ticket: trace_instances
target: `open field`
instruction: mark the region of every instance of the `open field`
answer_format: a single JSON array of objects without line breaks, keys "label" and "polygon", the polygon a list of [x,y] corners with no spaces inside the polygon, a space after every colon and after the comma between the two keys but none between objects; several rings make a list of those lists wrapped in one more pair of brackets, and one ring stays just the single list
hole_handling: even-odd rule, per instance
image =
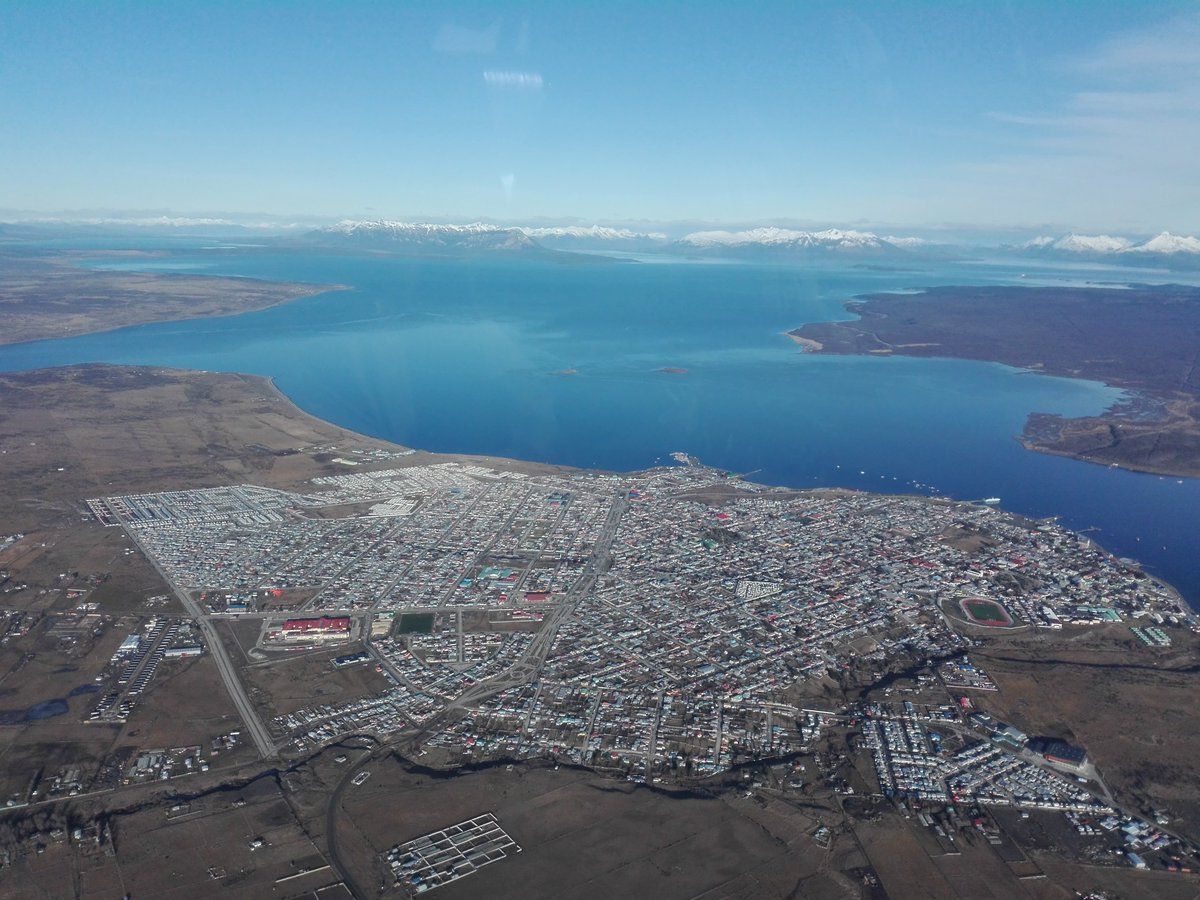
[{"label": "open field", "polygon": [[805,832],[807,819],[777,815],[737,795],[705,798],[673,796],[582,772],[537,764],[493,768],[446,778],[429,778],[390,758],[370,765],[371,778],[364,786],[346,788],[336,818],[343,858],[354,860],[359,882],[374,889],[391,886],[378,862],[378,855],[398,843],[490,811],[523,851],[437,891],[442,898],[541,896],[570,897],[620,896],[693,897],[708,893],[723,897],[783,896],[800,888],[807,897],[859,896],[852,883],[831,864],[837,854],[819,849]]},{"label": "open field", "polygon": [[1077,635],[1034,635],[991,639],[974,654],[1000,689],[977,700],[979,706],[1005,720],[1017,722],[1030,734],[1056,734],[1083,746],[1116,797],[1147,811],[1165,808],[1172,815],[1172,827],[1194,839],[1200,838],[1200,772],[1195,764],[1195,748],[1200,745],[1200,720],[1196,715],[1196,697],[1200,695],[1200,645],[1195,636],[1177,636],[1177,645],[1164,650],[1142,647],[1123,626],[1116,625]]},{"label": "open field", "polygon": [[232,897],[297,896],[340,881],[327,867],[324,858],[297,823],[278,787],[267,778],[239,791],[213,794],[191,802],[169,805],[153,804],[110,819],[111,843],[99,848],[85,843],[47,841],[43,852],[22,855],[7,873],[6,897],[19,898],[72,896],[197,897],[219,893]]},{"label": "open field", "polygon": [[331,663],[335,657],[360,651],[361,644],[343,644],[332,650],[304,650],[267,662],[252,663],[241,668],[241,675],[252,697],[268,718],[288,714],[315,704],[334,704],[377,694],[387,687],[386,679],[375,671],[374,663],[363,663],[336,669]]}]

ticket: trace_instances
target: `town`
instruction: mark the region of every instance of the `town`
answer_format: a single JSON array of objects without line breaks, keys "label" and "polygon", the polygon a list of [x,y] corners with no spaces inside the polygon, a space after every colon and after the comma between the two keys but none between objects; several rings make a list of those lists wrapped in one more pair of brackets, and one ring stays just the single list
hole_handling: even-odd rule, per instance
[{"label": "town", "polygon": [[[234,623],[253,639],[251,654],[265,662],[339,648],[333,667],[373,666],[379,688],[348,699],[270,713],[248,702],[238,705],[261,756],[305,754],[350,735],[372,735],[443,769],[496,760],[546,758],[643,783],[676,784],[814,750],[823,735],[852,721],[862,731],[857,745],[873,758],[881,794],[916,811],[952,846],[951,818],[937,824],[931,811],[947,810],[957,825],[983,822],[955,810],[998,807],[1058,811],[1125,837],[1123,863],[1142,867],[1153,852],[1163,867],[1182,867],[1194,849],[1117,806],[1080,749],[1058,740],[1057,757],[1016,728],[972,711],[969,694],[997,688],[967,657],[977,634],[988,629],[1053,633],[1070,628],[1124,622],[1145,645],[1168,646],[1170,629],[1196,629],[1195,619],[1175,591],[1054,522],[1025,520],[986,504],[830,490],[802,492],[767,488],[683,459],[686,463],[633,474],[532,475],[452,462],[316,477],[303,493],[244,486],[93,499],[88,506],[102,524],[123,527],[195,614],[206,639],[158,622],[122,646],[120,687],[139,670],[133,687],[106,693],[92,716],[122,714],[159,656],[195,652],[214,643],[210,626]],[[942,703],[889,708],[876,702],[833,708],[814,699],[814,686],[883,683],[889,671],[935,666]],[[221,671],[234,697],[246,692],[236,666]],[[156,657],[140,669],[140,655],[153,647]]]}]

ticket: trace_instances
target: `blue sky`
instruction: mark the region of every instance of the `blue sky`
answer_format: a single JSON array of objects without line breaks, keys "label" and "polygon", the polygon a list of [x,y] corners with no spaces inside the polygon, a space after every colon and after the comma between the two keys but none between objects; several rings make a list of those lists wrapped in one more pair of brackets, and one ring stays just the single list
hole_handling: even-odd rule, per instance
[{"label": "blue sky", "polygon": [[0,208],[11,210],[155,210],[501,220],[668,221],[1030,225],[1053,224],[1087,229],[1200,230],[1200,6],[1195,3],[583,3],[65,3],[0,1]]}]

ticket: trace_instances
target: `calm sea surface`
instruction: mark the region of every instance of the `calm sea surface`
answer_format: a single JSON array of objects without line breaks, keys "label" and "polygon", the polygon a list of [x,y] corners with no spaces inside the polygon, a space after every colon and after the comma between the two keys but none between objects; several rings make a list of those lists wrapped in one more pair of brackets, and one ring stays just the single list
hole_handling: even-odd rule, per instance
[{"label": "calm sea surface", "polygon": [[1031,410],[1083,415],[1098,413],[1120,395],[1104,385],[1031,374],[994,364],[947,360],[804,355],[782,332],[807,322],[848,318],[841,301],[860,293],[944,284],[1059,283],[1179,280],[1152,273],[1093,268],[1020,270],[998,263],[944,264],[905,271],[783,267],[718,263],[446,261],[284,255],[216,246],[170,257],[108,266],[347,284],[353,288],[238,317],[136,327],[106,334],[0,348],[0,371],[95,361],[237,371],[269,375],[301,408],[342,426],[427,450],[487,454],[618,470],[649,467],[678,449],[764,482],[799,487],[834,485],[881,491],[936,493],[967,499],[1000,496],[1006,509],[1034,516],[1059,516],[1070,528],[1085,529],[1116,554],[1132,556],[1200,602],[1200,481],[1137,474],[1028,452],[1015,439]]}]

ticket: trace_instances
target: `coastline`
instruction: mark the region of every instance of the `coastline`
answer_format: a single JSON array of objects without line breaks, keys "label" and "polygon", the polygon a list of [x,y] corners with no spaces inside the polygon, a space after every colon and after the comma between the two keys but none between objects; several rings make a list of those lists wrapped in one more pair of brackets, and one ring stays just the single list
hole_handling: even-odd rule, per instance
[{"label": "coastline", "polygon": [[[294,415],[305,418],[326,428],[335,430],[357,441],[375,445],[391,451],[408,451],[411,455],[405,457],[406,465],[427,464],[433,461],[466,463],[486,466],[506,471],[556,473],[596,472],[603,474],[615,474],[606,470],[586,469],[554,463],[477,454],[451,453],[424,450],[352,430],[317,416],[303,409],[279,387],[272,376],[232,373],[239,377],[259,384],[268,390],[278,402],[284,403]],[[196,370],[174,369],[170,371],[187,375],[196,374]]]},{"label": "coastline", "polygon": [[[1036,374],[1093,381],[1129,394],[1094,416],[1068,417],[1036,411],[1029,412],[1019,438],[1024,449],[1141,473],[1180,478],[1200,478],[1200,390],[1193,390],[1187,354],[1188,315],[1200,291],[1181,285],[1134,287],[1122,292],[1094,287],[1051,289],[1016,286],[960,287],[946,286],[905,294],[861,294],[843,301],[856,320],[806,323],[785,333],[805,352],[862,356],[894,355],[993,362]],[[1076,323],[1069,333],[1062,332],[1062,321]]]},{"label": "coastline", "polygon": [[26,257],[3,257],[6,266],[0,273],[0,316],[7,324],[0,336],[0,346],[12,346],[112,332],[133,326],[226,317],[256,312],[325,293],[353,290],[349,285],[280,281],[236,276],[91,269],[78,264],[77,258]]},{"label": "coastline", "polygon": [[[162,577],[151,557],[133,552],[122,528],[104,528],[83,512],[81,498],[151,491],[253,484],[293,491],[311,489],[314,476],[362,474],[449,462],[480,463],[499,470],[561,470],[573,475],[582,495],[591,491],[585,469],[547,466],[509,458],[430,453],[350,430],[304,411],[267,375],[95,364],[0,374],[0,406],[6,413],[0,485],[0,536],[18,529],[29,534],[30,542],[59,544],[75,558],[120,559],[143,578]],[[847,664],[846,680],[822,677],[791,688],[782,701],[799,709],[838,710],[890,695],[893,683],[928,670],[934,679],[937,664],[968,652],[997,687],[987,698],[986,713],[1038,734],[1060,722],[1071,722],[1072,732],[1104,768],[1106,783],[1129,809],[1143,809],[1147,793],[1157,802],[1172,802],[1177,795],[1138,787],[1142,765],[1162,766],[1178,756],[1196,728],[1185,699],[1195,692],[1195,637],[1175,628],[1176,649],[1166,651],[1138,644],[1128,630],[1138,619],[1097,627],[1069,624],[1061,631],[1038,630],[1025,609],[1014,627],[995,627],[964,621],[940,603],[930,621],[944,621],[969,642],[936,655],[916,651],[864,661],[865,669]],[[379,797],[392,806],[409,790],[432,804],[444,789],[514,785],[512,771],[520,771],[519,781],[537,771],[554,780],[556,790],[565,778],[614,779],[629,774],[603,758],[580,756],[580,763],[552,758],[462,753],[433,749],[427,758],[424,728],[442,727],[452,736],[458,709],[452,705],[429,725],[419,719],[393,731],[381,731],[370,747],[352,739],[364,732],[358,724],[336,726],[347,730],[314,743],[272,743],[265,762],[246,763],[246,772],[297,768],[327,758],[331,777],[306,783],[320,786],[310,807],[315,822],[324,817],[330,856],[339,868],[353,867],[376,855],[363,853],[349,836],[358,816],[369,815]],[[985,543],[989,534],[1021,526],[1012,547],[1037,536],[1039,521],[967,500],[838,488],[761,487],[698,462],[705,471],[693,491],[671,486],[671,472],[663,488],[650,492],[670,502],[678,517],[692,522],[694,540],[709,534],[723,507],[770,507],[802,497],[854,496],[864,518],[904,506],[914,522],[939,520],[925,536],[938,546],[951,546],[966,563],[979,551],[992,560],[995,546]],[[329,657],[347,650],[331,649],[307,655],[276,659],[280,668],[233,663],[226,689],[235,702],[248,689],[255,698],[246,722],[290,713],[288,704],[298,683],[329,685],[343,669],[330,670]],[[789,762],[810,749],[785,746],[753,759],[730,757],[731,766],[705,778],[677,778],[678,791],[645,777],[646,785],[629,786],[640,797],[661,797],[676,802],[729,788],[728,797],[741,797],[747,788],[740,772]],[[160,817],[144,784],[86,797],[118,821],[121,802]],[[1126,564],[1089,538],[1085,558],[1104,569],[1117,565],[1126,597],[1143,590]],[[1141,708],[1148,733],[1162,738],[1146,751],[1112,723],[1131,708]],[[236,774],[216,766],[186,783],[200,792],[240,790]],[[198,618],[216,629],[209,638],[235,657],[240,638],[229,620],[201,613]],[[1168,584],[1154,607],[1166,615],[1172,605],[1187,617],[1195,615],[1178,591]],[[873,544],[864,550],[863,591],[889,596],[871,575],[879,555]],[[27,580],[34,586],[53,582],[62,568],[62,556],[53,556]],[[913,565],[921,564],[902,528],[889,559]],[[372,682],[347,693],[348,703],[391,690],[381,677],[367,676]],[[636,524],[626,540],[610,544],[613,555],[639,557]],[[207,667],[208,692],[231,710],[218,688],[216,664],[210,661],[193,667]],[[597,485],[610,498],[619,498],[635,483],[622,479]],[[1121,691],[1116,702],[1087,706],[1097,683],[1105,691]],[[192,699],[174,684],[170,702],[182,718]],[[1148,708],[1139,690],[1152,678],[1163,699]],[[549,497],[549,488],[539,491],[536,480],[504,496]],[[139,719],[134,725],[150,747],[165,743]],[[372,778],[369,792],[344,791],[364,771]],[[784,516],[783,529],[802,528],[822,519]],[[809,570],[804,565],[785,576],[789,585],[803,586]],[[1061,546],[1076,548],[1086,535],[1063,529]],[[770,648],[790,639],[792,632],[771,627]],[[93,724],[63,722],[86,736],[99,734]],[[829,547],[818,537],[806,543],[820,557]],[[189,799],[167,793],[159,805],[180,805]],[[996,600],[1013,609],[1004,596],[1006,583],[996,580]],[[598,558],[607,574],[613,558],[607,545]],[[748,617],[727,586],[739,624]],[[807,553],[796,545],[775,543],[790,555]],[[156,579],[135,597],[161,592]],[[735,541],[741,528],[737,514],[728,526]],[[394,755],[402,771],[385,768],[384,758]],[[836,645],[852,659],[858,644]],[[355,459],[355,469],[342,468],[338,457]],[[546,632],[552,641],[559,623],[552,619]],[[19,499],[33,495],[40,501],[29,508]],[[697,572],[698,584],[707,584],[707,567]],[[1180,770],[1193,780],[1192,767],[1183,763]],[[1176,718],[1167,719],[1162,712],[1182,709]],[[617,659],[633,651],[617,645]],[[875,527],[869,521],[858,526],[867,534]],[[61,431],[66,440],[56,446],[53,438]],[[487,695],[462,695],[472,703]],[[106,658],[113,648],[107,645],[97,658]],[[1028,697],[1044,698],[1037,706],[1028,703]],[[72,798],[44,801],[76,804]],[[575,607],[560,600],[570,616]],[[809,639],[797,629],[796,642]],[[842,588],[830,584],[829,597]],[[613,782],[595,781],[601,790]],[[897,503],[902,496],[919,502]],[[352,750],[356,761],[345,766]],[[234,778],[232,789],[220,787]],[[1077,589],[1086,597],[1087,584]]]},{"label": "coastline", "polygon": [[[633,475],[649,470],[634,470],[618,472],[598,469],[584,469],[559,464],[474,454],[444,453],[417,449],[347,429],[307,412],[293,401],[275,382],[273,377],[238,373],[240,377],[260,383],[293,412],[324,426],[338,430],[356,439],[374,443],[390,449],[411,450],[413,455],[405,458],[413,465],[436,461],[447,462],[463,462],[487,466],[506,471],[535,471],[564,473],[595,472],[600,474]],[[768,485],[747,481],[769,490],[802,495],[863,494],[881,497],[898,497],[915,498],[932,504],[976,506],[976,502],[952,497],[930,496],[923,494],[864,491],[854,488],[835,485],[801,488]],[[1196,608],[1174,584],[1147,571],[1146,576],[1169,590],[1175,597],[1181,610],[1191,613],[1200,611],[1200,597]],[[991,507],[1016,520],[1032,523],[1036,521],[1020,513],[1000,507]],[[1100,550],[1113,559],[1119,558],[1100,542],[1087,538]],[[693,498],[705,503],[711,498],[698,496]],[[191,370],[172,370],[187,375]],[[1141,567],[1142,561],[1134,560]]]},{"label": "coastline", "polygon": [[807,352],[821,352],[824,348],[824,344],[817,340],[803,336],[793,331],[788,331],[783,334]]},{"label": "coastline", "polygon": [[[525,474],[598,474],[634,476],[654,468],[618,472],[495,456],[421,450],[342,427],[302,409],[267,375],[97,363],[0,373],[0,399],[8,416],[11,440],[2,457],[7,491],[0,491],[0,531],[42,529],[89,496],[247,483],[295,490],[317,475],[342,474],[346,471],[319,450],[334,442],[345,442],[344,450],[381,451],[404,454],[362,462],[366,472],[373,466],[404,467],[444,463],[476,465]],[[799,488],[745,482],[778,495],[816,495],[858,494],[883,498],[914,498],[933,505],[976,506],[974,501],[952,497],[872,491],[834,485]],[[57,459],[56,471],[47,470],[45,451],[61,417],[71,420],[74,438]],[[1192,600],[1169,580],[1144,568],[1142,560],[1133,560],[1147,577],[1169,589],[1183,612],[1200,612],[1200,596]],[[94,443],[95,447],[139,446],[146,455],[133,471],[122,453],[88,453],[86,460],[72,458]],[[711,505],[743,493],[724,486],[687,498]],[[47,503],[32,509],[17,499],[40,488]],[[1030,524],[1037,521],[1003,507],[992,507],[1007,517]],[[1122,559],[1090,536],[1088,540],[1111,559]]]}]

